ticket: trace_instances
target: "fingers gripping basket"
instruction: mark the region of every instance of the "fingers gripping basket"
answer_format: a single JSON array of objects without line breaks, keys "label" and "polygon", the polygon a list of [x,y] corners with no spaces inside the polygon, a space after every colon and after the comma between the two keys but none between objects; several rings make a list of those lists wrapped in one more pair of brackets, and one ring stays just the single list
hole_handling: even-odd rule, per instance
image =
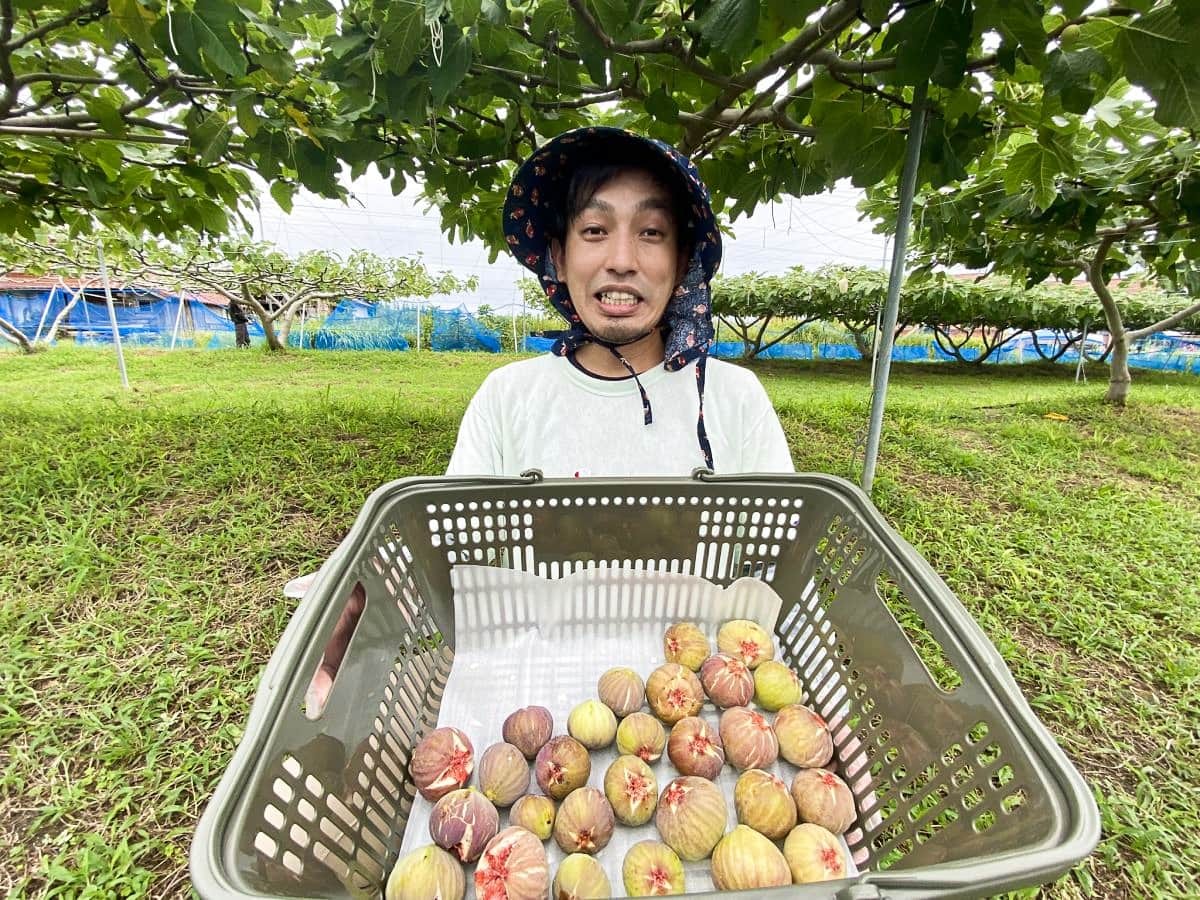
[{"label": "fingers gripping basket", "polygon": [[[525,479],[409,479],[388,484],[371,495],[354,527],[297,610],[264,672],[243,740],[201,821],[190,853],[193,884],[205,898],[377,896],[396,858],[415,791],[406,771],[411,747],[436,724],[442,688],[453,664],[455,631],[449,571],[456,562],[508,566],[556,578],[588,565],[622,565],[700,575],[724,586],[747,574],[768,581],[785,602],[775,630],[781,658],[801,673],[813,705],[834,727],[838,764],[852,785],[860,817],[846,836],[862,874],[852,880],[793,888],[798,896],[978,896],[1053,879],[1093,850],[1100,820],[1087,786],[1029,709],[995,649],[946,586],[854,486],[837,478],[813,475],[678,479],[543,481],[535,474]],[[354,583],[362,584],[368,600],[320,720],[305,719],[302,698]]]}]

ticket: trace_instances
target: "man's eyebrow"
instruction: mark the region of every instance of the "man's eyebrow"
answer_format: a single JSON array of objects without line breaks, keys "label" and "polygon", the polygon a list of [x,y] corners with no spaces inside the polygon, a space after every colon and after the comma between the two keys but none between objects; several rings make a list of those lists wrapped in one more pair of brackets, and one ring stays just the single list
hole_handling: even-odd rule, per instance
[{"label": "man's eyebrow", "polygon": [[670,211],[670,205],[667,199],[661,196],[655,195],[651,195],[639,201],[636,208],[639,212],[652,209],[657,210]]},{"label": "man's eyebrow", "polygon": [[587,203],[584,208],[586,209],[591,208],[606,213],[610,214],[614,212],[614,207],[606,201],[596,198],[594,195]]}]

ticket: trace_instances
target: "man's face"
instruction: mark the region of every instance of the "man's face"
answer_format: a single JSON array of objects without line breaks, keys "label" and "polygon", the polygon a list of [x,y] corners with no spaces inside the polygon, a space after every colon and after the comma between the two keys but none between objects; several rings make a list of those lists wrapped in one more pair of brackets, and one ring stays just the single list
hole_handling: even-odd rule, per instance
[{"label": "man's face", "polygon": [[648,333],[660,322],[673,292],[682,277],[686,260],[681,259],[678,229],[672,218],[669,194],[644,171],[632,170],[619,174],[601,187],[566,230],[565,245],[554,243],[554,260],[559,279],[566,283],[575,308],[587,329],[600,339],[616,343],[629,341]]}]

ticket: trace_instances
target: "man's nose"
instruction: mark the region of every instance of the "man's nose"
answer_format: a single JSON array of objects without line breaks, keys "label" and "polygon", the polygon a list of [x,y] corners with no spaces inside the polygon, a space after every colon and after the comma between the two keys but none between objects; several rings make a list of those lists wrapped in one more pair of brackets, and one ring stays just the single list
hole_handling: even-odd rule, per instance
[{"label": "man's nose", "polygon": [[626,274],[635,271],[637,267],[637,252],[635,235],[615,234],[608,243],[608,251],[607,268],[616,273]]}]

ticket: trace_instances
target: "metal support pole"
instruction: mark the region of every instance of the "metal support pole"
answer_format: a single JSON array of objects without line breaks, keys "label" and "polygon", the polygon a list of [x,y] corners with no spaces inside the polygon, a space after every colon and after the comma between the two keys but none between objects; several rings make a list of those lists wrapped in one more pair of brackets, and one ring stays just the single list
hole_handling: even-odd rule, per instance
[{"label": "metal support pole", "polygon": [[102,244],[98,243],[97,248],[99,262],[108,311],[110,324],[112,329],[122,386],[126,389],[130,387],[124,359],[123,352],[111,289]]},{"label": "metal support pole", "polygon": [[1075,382],[1078,383],[1082,380],[1085,384],[1087,380],[1085,365],[1085,358],[1088,335],[1090,324],[1089,320],[1084,321],[1082,336],[1080,340],[1080,347],[1075,376]]},{"label": "metal support pole", "polygon": [[175,322],[173,327],[171,341],[169,349],[174,351],[178,337],[183,313],[187,302],[182,290],[177,290],[177,295],[178,307]]},{"label": "metal support pole", "polygon": [[906,248],[916,184],[917,173],[927,111],[926,106],[927,84],[921,83],[915,86],[900,191],[899,208],[885,310],[878,334],[879,344],[874,369],[872,400],[862,479],[862,489],[869,494],[872,489],[878,455],[899,303],[900,290],[904,275]]}]

